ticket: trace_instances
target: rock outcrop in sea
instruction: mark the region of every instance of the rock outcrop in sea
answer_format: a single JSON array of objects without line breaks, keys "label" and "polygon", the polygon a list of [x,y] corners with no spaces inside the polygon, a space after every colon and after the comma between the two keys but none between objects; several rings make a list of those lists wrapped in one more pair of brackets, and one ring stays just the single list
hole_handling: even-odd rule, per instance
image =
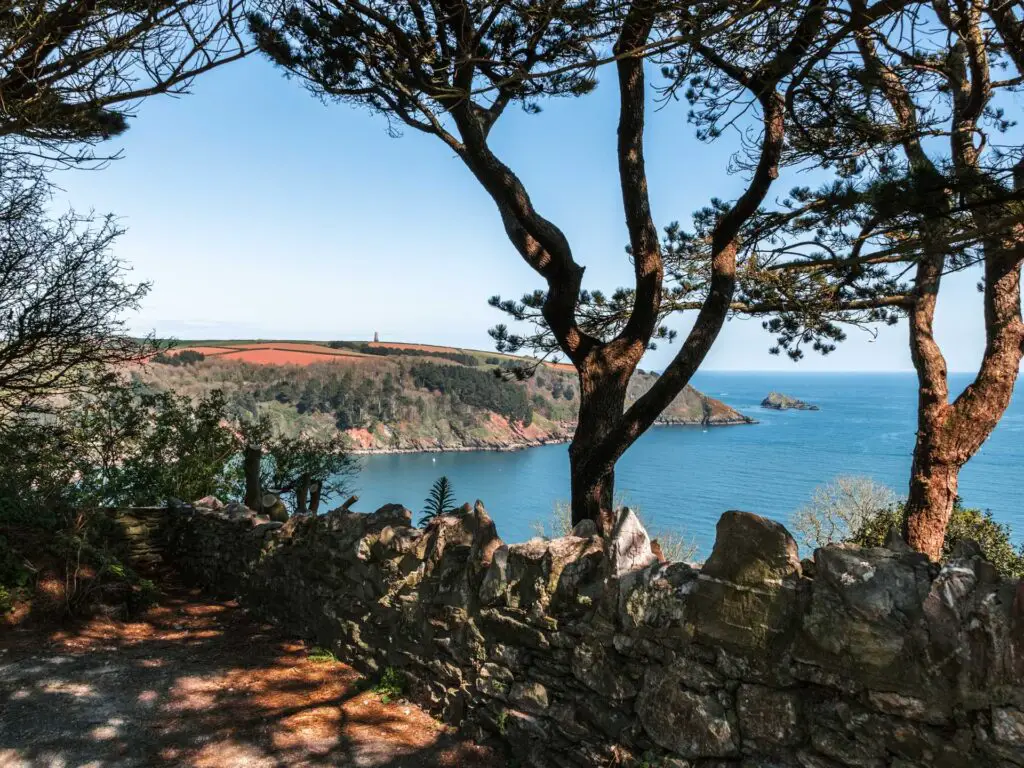
[{"label": "rock outcrop in sea", "polygon": [[777,410],[791,410],[789,409],[814,411],[819,410],[819,406],[800,400],[776,391],[772,391],[761,403],[761,407]]}]

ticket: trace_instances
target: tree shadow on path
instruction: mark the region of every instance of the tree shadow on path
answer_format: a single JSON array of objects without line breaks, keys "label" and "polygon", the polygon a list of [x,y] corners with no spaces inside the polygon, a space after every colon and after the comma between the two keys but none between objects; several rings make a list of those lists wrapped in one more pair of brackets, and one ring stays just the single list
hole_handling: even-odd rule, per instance
[{"label": "tree shadow on path", "polygon": [[161,601],[134,622],[97,619],[63,631],[4,630],[0,640],[0,764],[12,768],[26,766],[245,766],[255,768],[286,766],[351,766],[355,768],[500,768],[505,762],[491,750],[456,740],[422,710],[403,702],[385,703],[365,689],[362,677],[344,663],[309,660],[305,646],[250,616],[235,603],[221,601],[172,585]]}]

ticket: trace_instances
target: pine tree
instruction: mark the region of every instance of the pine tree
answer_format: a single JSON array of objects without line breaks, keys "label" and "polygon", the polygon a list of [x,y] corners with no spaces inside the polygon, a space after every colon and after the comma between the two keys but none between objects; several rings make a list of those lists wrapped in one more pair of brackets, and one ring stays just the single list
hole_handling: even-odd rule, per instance
[{"label": "pine tree", "polygon": [[[408,0],[349,2],[269,0],[248,20],[261,50],[322,99],[346,101],[384,115],[393,130],[400,126],[438,138],[466,167],[494,202],[512,245],[546,285],[522,304],[494,297],[494,304],[520,320],[533,316],[544,323],[543,355],[564,355],[576,369],[579,381],[579,419],[569,452],[573,522],[593,518],[602,530],[611,531],[615,463],[683,390],[708,353],[730,311],[736,284],[736,256],[745,222],[757,212],[778,175],[786,140],[785,89],[819,34],[825,16],[826,0],[800,0],[772,4],[680,3],[667,0],[539,0],[530,3]],[[674,95],[677,81],[697,84],[696,113],[717,112],[726,103],[736,116],[756,113],[756,125],[742,145],[753,171],[735,203],[725,206],[713,227],[696,320],[674,359],[651,389],[626,408],[628,383],[652,341],[670,336],[661,313],[668,271],[652,212],[644,153],[645,108],[652,98],[647,55],[673,72],[660,90],[665,97]],[[584,271],[562,229],[535,208],[525,185],[489,140],[494,126],[513,105],[535,114],[545,98],[585,96],[597,86],[596,68],[606,63],[619,91],[616,186],[628,232],[632,283],[620,302],[628,309],[621,323],[594,323],[580,299]],[[512,352],[531,343],[501,327],[493,330],[499,351]]]},{"label": "pine tree", "polygon": [[452,486],[447,476],[441,476],[435,481],[425,502],[425,506],[422,512],[421,525],[425,526],[438,517],[451,513],[455,510],[454,493]]}]

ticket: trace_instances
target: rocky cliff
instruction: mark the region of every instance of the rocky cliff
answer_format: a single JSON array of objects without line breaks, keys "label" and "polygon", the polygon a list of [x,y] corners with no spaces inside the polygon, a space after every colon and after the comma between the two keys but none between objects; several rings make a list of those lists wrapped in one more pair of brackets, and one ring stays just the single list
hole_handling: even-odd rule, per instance
[{"label": "rocky cliff", "polygon": [[1024,766],[1024,583],[1001,581],[992,565],[969,553],[939,568],[915,553],[900,550],[825,548],[801,563],[793,537],[780,525],[748,513],[728,512],[720,520],[714,551],[703,568],[659,562],[635,516],[625,511],[613,539],[604,541],[582,525],[569,537],[506,546],[480,503],[421,530],[410,526],[411,512],[395,504],[368,515],[340,512],[275,524],[247,512],[185,508],[162,513],[165,556],[195,581],[221,594],[238,597],[254,612],[308,638],[375,676],[390,667],[405,681],[410,694],[471,734],[476,729],[508,741],[524,767],[609,766],[695,768],[951,768]]}]

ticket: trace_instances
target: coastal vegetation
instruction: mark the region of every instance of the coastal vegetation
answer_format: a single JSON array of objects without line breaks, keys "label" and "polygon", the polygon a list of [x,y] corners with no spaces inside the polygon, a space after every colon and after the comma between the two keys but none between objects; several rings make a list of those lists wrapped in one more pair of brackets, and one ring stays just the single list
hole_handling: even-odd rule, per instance
[{"label": "coastal vegetation", "polygon": [[[131,762],[139,755],[173,764],[420,764],[409,729],[375,717],[380,706],[426,699],[449,719],[523,748],[513,758],[534,765],[1024,765],[1024,553],[1007,524],[961,502],[958,476],[1007,411],[1024,356],[1020,274],[1024,260],[1024,148],[1012,133],[1024,79],[1022,4],[979,0],[779,0],[766,3],[660,0],[54,0],[5,4],[0,22],[0,615],[33,616],[38,597],[62,617],[104,614],[82,633],[24,636],[3,652],[4,757]],[[54,170],[104,167],[103,140],[124,133],[141,99],[186,93],[194,78],[258,51],[322,100],[347,102],[382,115],[393,135],[402,127],[434,138],[492,201],[511,246],[544,286],[516,300],[494,295],[488,302],[516,325],[491,328],[495,352],[381,341],[173,342],[127,332],[151,285],[133,282],[115,248],[122,231],[115,217],[56,212]],[[654,424],[732,425],[752,420],[689,386],[731,316],[759,317],[776,354],[832,353],[852,326],[872,333],[905,320],[920,393],[909,487],[899,495],[867,478],[841,477],[819,488],[791,522],[811,560],[781,523],[747,512],[724,512],[706,563],[681,531],[659,532],[614,494],[616,464]],[[617,99],[613,196],[621,199],[628,284],[609,292],[583,287],[584,268],[564,228],[548,220],[494,139],[512,106],[533,115],[551,98],[582,99],[598,86],[598,70],[613,73]],[[568,440],[570,497],[528,543],[505,543],[483,502],[460,507],[448,475],[430,487],[419,521],[400,503],[356,514],[357,452],[518,448]],[[685,223],[657,223],[646,157],[647,109],[679,99],[689,105],[688,123],[699,142],[734,141],[717,177],[686,167],[678,181],[717,193]],[[934,316],[949,273],[977,272],[985,343],[976,377],[954,398]],[[406,740],[393,762],[377,741],[358,754],[343,727]],[[336,666],[357,662],[378,681],[359,702]],[[233,600],[198,606],[163,571]],[[698,451],[658,466],[688,478],[709,468]],[[639,369],[646,352],[678,341],[677,352],[658,374]],[[728,491],[745,481],[743,464],[730,455],[717,468]],[[161,586],[178,590],[143,622],[122,622],[161,597]],[[237,638],[291,654],[247,658]],[[774,391],[764,408],[817,408]],[[781,176],[800,173],[818,185],[780,191]],[[457,239],[469,211],[454,210],[443,236]],[[403,265],[380,244],[373,253],[400,279]],[[309,694],[303,660],[321,667],[316,697]],[[49,735],[54,711],[82,733]],[[143,747],[130,741],[142,722],[157,735]],[[248,298],[274,317],[271,289]],[[317,730],[307,754],[296,747],[301,729]],[[672,328],[681,312],[694,312],[683,339]],[[766,452],[762,464],[783,476],[786,462]],[[662,132],[671,151],[683,147],[678,130]],[[198,729],[182,739],[176,720]]]},{"label": "coastal vegetation", "polygon": [[[624,3],[542,3],[529,15],[501,3],[485,14],[472,3],[456,3],[446,11],[421,1],[339,5],[311,0],[300,4],[268,2],[250,18],[261,51],[321,98],[355,103],[438,139],[459,158],[495,203],[512,245],[547,285],[517,301],[494,296],[490,303],[530,329],[524,336],[500,324],[491,331],[499,351],[565,355],[579,373],[581,406],[570,450],[573,520],[594,519],[605,532],[610,527],[615,463],[689,381],[731,313],[758,316],[775,338],[774,351],[800,360],[805,346],[827,355],[845,338],[844,325],[873,329],[909,317],[911,354],[921,382],[919,442],[915,450],[905,534],[911,544],[937,559],[956,494],[957,472],[989,435],[1008,404],[1024,349],[1020,301],[1021,244],[1015,167],[1020,155],[988,140],[1013,126],[1003,111],[1020,85],[1019,77],[994,78],[991,71],[1020,64],[1019,20],[1003,11],[941,6],[924,16],[916,3],[858,2],[835,9],[825,2],[754,4],[737,11],[728,4]],[[594,88],[596,63],[607,61],[617,74],[619,180],[635,280],[610,294],[582,290],[582,270],[563,231],[534,208],[524,184],[490,144],[490,132],[512,104],[536,112],[545,98],[585,95]],[[735,164],[747,171],[741,194],[732,202],[716,199],[694,215],[692,232],[671,223],[660,237],[651,213],[644,153],[645,100],[651,90],[690,102],[689,118],[701,140],[718,140],[746,114]],[[982,267],[987,349],[976,381],[950,405],[945,362],[931,330],[942,274],[973,266]],[[659,339],[674,340],[664,321],[673,312],[697,309],[695,323],[655,387],[627,406],[625,390],[645,351]],[[831,178],[817,189],[799,188],[774,203],[768,195],[783,168],[816,168]],[[664,80],[648,86],[644,58],[660,65]]]},{"label": "coastal vegetation", "polygon": [[[730,281],[719,311],[760,318],[775,340],[770,351],[800,360],[808,348],[827,356],[846,338],[845,325],[870,332],[907,320],[910,356],[919,380],[918,429],[908,493],[904,535],[911,545],[938,560],[957,495],[959,471],[984,443],[1008,407],[1024,354],[1024,321],[1021,314],[1021,197],[1024,162],[1018,142],[1008,138],[1021,82],[1021,21],[1001,3],[871,3],[859,1],[834,7],[818,2],[756,6],[727,22],[718,46],[714,24],[672,4],[656,5],[671,19],[684,18],[699,31],[680,45],[685,64],[674,67],[667,93],[684,95],[694,107],[690,117],[704,140],[717,140],[750,106],[759,105],[762,124],[736,159],[750,179],[749,193],[771,183],[781,168],[814,169],[826,178],[817,187],[799,186],[773,201],[762,193],[730,242]],[[694,286],[705,286],[723,247],[722,226],[736,221],[737,205],[716,200],[693,215],[693,232],[672,224],[663,231],[662,254],[667,283],[656,316],[698,309],[704,319],[710,307],[691,296]],[[960,394],[950,393],[948,367],[934,328],[937,302],[947,275],[966,270],[978,271],[986,345],[974,380]],[[502,348],[564,349],[565,336],[552,326],[540,292],[516,302],[493,300],[516,321],[532,325],[531,333],[515,336],[502,326],[495,334]],[[578,314],[596,328],[623,328],[633,316],[634,286],[611,292],[580,292]],[[797,28],[783,56],[770,59],[778,35]],[[786,23],[757,26],[762,15],[785,14]],[[675,62],[660,46],[654,60]],[[765,153],[778,140],[778,156]]]},{"label": "coastal vegetation", "polygon": [[[862,547],[885,547],[904,529],[909,512],[906,502],[899,499],[892,490],[867,477],[855,476],[841,476],[815,489],[810,502],[792,515],[790,525],[807,551],[834,544],[851,544]],[[993,520],[991,512],[965,507],[957,497],[945,537],[942,559],[970,556],[978,552],[1006,578],[1024,578],[1024,544],[1015,545],[1010,525]]]}]

